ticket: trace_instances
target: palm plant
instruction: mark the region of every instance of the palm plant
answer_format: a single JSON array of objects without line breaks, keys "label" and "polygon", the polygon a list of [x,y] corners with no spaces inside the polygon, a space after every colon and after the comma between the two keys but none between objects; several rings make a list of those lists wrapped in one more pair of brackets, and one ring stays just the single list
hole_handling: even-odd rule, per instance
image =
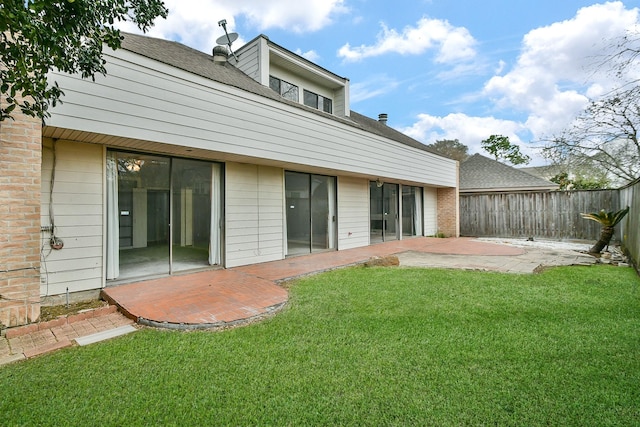
[{"label": "palm plant", "polygon": [[629,211],[628,205],[626,208],[615,212],[606,212],[604,209],[596,213],[581,213],[581,216],[586,219],[590,219],[599,223],[603,226],[599,239],[592,248],[590,248],[589,253],[598,254],[606,247],[608,246],[613,235],[615,226],[620,222]]}]

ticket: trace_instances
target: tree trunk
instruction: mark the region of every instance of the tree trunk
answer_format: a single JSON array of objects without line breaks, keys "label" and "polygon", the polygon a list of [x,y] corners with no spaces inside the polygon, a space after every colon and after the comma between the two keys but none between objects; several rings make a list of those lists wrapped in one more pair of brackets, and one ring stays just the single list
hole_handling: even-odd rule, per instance
[{"label": "tree trunk", "polygon": [[595,244],[588,252],[591,253],[597,254],[601,253],[604,248],[608,246],[613,235],[614,231],[614,227],[604,226],[601,231],[600,238]]}]

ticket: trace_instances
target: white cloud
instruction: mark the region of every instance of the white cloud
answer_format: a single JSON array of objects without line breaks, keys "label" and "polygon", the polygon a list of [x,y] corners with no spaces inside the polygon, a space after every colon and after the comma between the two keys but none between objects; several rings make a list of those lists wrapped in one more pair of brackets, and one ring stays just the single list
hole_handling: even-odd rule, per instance
[{"label": "white cloud", "polygon": [[310,61],[315,62],[319,60],[320,59],[320,55],[314,50],[310,50],[306,52],[302,52],[299,48],[295,50],[296,54],[301,56]]},{"label": "white cloud", "polygon": [[344,0],[272,0],[268,1],[260,0],[245,0],[241,2],[235,0],[225,0],[218,2],[228,7],[237,13],[245,16],[260,29],[278,28],[301,33],[316,31],[330,24],[334,15],[346,12],[347,8],[344,4]]},{"label": "white cloud", "polygon": [[[163,0],[169,11],[167,20],[158,20],[149,33],[152,36],[172,40],[178,40],[182,43],[205,52],[210,52],[217,38],[224,34],[224,30],[217,23],[222,19],[226,19],[228,32],[235,31],[237,17],[243,16],[260,31],[277,28],[299,33],[316,31],[331,24],[333,17],[348,10],[344,4],[344,0],[245,0],[241,2],[234,0],[206,0],[197,2],[197,6],[180,0]],[[120,26],[124,31],[139,32],[135,26],[128,23]],[[240,47],[245,41],[239,40],[234,43],[233,48]]]},{"label": "white cloud", "polygon": [[[471,153],[477,152],[486,155],[481,146],[481,141],[492,134],[507,135],[511,142],[519,145],[524,153],[533,157],[532,165],[544,163],[534,145],[527,142],[555,134],[568,126],[577,113],[581,112],[592,97],[600,95],[611,89],[614,83],[610,73],[595,68],[611,50],[611,40],[638,26],[638,9],[627,9],[620,1],[594,5],[580,9],[574,18],[530,31],[523,39],[522,50],[517,62],[511,70],[506,70],[504,62],[500,62],[495,76],[486,83],[481,95],[488,98],[494,112],[494,116],[484,117],[475,117],[460,113],[454,113],[444,116],[421,114],[413,125],[401,131],[427,144],[443,139],[456,139],[469,147]],[[495,117],[501,111],[508,111],[511,117],[515,111],[523,113],[523,119],[518,121],[500,119]]]},{"label": "white cloud", "polygon": [[621,1],[594,5],[580,9],[574,18],[530,31],[523,39],[522,51],[514,68],[502,76],[496,75],[485,84],[484,93],[492,99],[497,108],[521,111],[528,115],[527,126],[535,138],[552,135],[566,127],[575,116],[587,106],[590,97],[599,95],[612,88],[613,81],[610,74],[596,68],[596,64],[602,60],[607,53],[612,39],[624,35],[626,31],[636,26],[638,22],[638,9],[627,10]]},{"label": "white cloud", "polygon": [[405,27],[401,33],[394,29],[390,29],[382,22],[382,30],[378,35],[376,44],[368,46],[364,45],[353,47],[347,43],[339,49],[338,55],[348,61],[358,61],[368,57],[378,56],[389,53],[395,53],[403,55],[419,55],[430,49],[437,49],[436,62],[443,63],[453,62],[473,58],[476,53],[474,48],[476,41],[465,27],[455,27],[445,20],[432,19],[424,17],[418,21],[415,27]]},{"label": "white cloud", "polygon": [[398,130],[426,144],[431,144],[438,140],[449,139],[457,139],[463,144],[469,147],[469,152],[487,155],[481,147],[481,141],[494,134],[509,136],[510,142],[520,145],[523,152],[531,155],[534,151],[531,147],[527,147],[520,137],[520,133],[526,130],[524,125],[517,122],[490,117],[475,117],[460,113],[453,113],[443,117],[422,114],[418,115],[418,121],[408,128]]},{"label": "white cloud", "polygon": [[379,96],[394,91],[399,86],[399,82],[385,74],[372,75],[368,80],[350,85],[350,101],[352,105],[367,99]]}]

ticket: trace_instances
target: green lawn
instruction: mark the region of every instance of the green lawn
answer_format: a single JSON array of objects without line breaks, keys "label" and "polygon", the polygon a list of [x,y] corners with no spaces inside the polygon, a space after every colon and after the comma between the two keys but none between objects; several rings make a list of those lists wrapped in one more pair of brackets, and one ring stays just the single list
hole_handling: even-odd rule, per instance
[{"label": "green lawn", "polygon": [[292,285],[290,305],[276,316],[262,323],[220,332],[180,332],[146,329],[124,337],[85,347],[68,349],[25,362],[0,367],[0,425],[278,425],[377,425],[632,426],[640,425],[640,281],[631,268],[594,266],[556,268],[537,275],[514,275],[465,271],[392,268],[350,268],[307,278]]}]

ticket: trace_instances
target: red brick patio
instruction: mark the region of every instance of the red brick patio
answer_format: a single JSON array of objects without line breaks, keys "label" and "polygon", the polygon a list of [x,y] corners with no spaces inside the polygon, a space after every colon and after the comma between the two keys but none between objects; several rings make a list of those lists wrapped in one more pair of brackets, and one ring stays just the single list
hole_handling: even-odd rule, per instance
[{"label": "red brick patio", "polygon": [[222,327],[252,320],[275,312],[287,302],[288,296],[287,291],[276,283],[284,280],[365,262],[375,256],[381,257],[408,251],[443,254],[470,255],[519,255],[524,252],[521,248],[476,241],[470,238],[414,238],[405,240],[382,243],[360,248],[294,257],[282,260],[221,270],[215,270],[157,279],[103,289],[103,297],[113,304],[117,305],[122,312],[139,323],[153,326],[182,329]]}]

